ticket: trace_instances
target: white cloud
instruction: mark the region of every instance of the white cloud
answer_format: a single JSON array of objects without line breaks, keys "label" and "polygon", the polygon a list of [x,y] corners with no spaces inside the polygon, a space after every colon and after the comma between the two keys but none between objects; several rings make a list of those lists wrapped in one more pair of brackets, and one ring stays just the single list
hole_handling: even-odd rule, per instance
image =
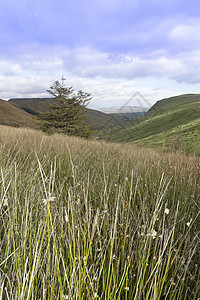
[{"label": "white cloud", "polygon": [[0,87],[0,98],[7,99],[17,97],[46,97],[47,95],[46,89],[50,86],[48,80],[45,80],[45,77],[35,76],[21,76],[23,75],[18,76],[14,75],[14,76],[9,75],[11,76],[0,76],[0,80],[1,84]]},{"label": "white cloud", "polygon": [[63,63],[62,59],[57,58],[53,59],[55,58],[50,59],[52,58],[48,59],[42,59],[30,61],[22,61],[21,63],[22,67],[26,70],[30,70],[36,72],[51,72],[55,70],[61,70],[63,67]]},{"label": "white cloud", "polygon": [[174,27],[171,31],[170,36],[171,39],[181,41],[188,42],[186,41],[193,39],[191,40],[198,41],[199,43],[200,39],[199,36],[200,26],[199,22],[191,22],[194,24],[179,24]]},{"label": "white cloud", "polygon": [[130,53],[123,55],[115,55],[90,49],[91,48],[82,48],[78,49],[75,49],[63,51],[63,50],[57,52],[57,49],[51,53],[47,52],[45,58],[38,54],[30,56],[22,56],[15,60],[0,60],[0,67],[1,75],[8,76],[46,76],[51,78],[64,75],[65,74],[77,77],[90,78],[94,78],[99,76],[109,78],[123,78],[127,80],[131,80],[137,78],[143,78],[151,76],[156,78],[161,77],[167,77],[179,81],[184,81],[189,83],[200,82],[200,72],[196,72],[200,69],[200,51],[195,51],[177,54],[175,55],[170,55],[164,51],[157,52],[147,55],[149,56],[141,55],[141,56]]},{"label": "white cloud", "polygon": [[173,43],[174,47],[178,49],[182,49],[182,51],[187,51],[189,55],[192,55],[194,51],[195,53],[200,47],[200,34],[199,36],[200,28],[200,21],[195,19],[188,19],[184,21],[180,20],[176,25],[172,27],[169,33],[168,38],[171,43]]},{"label": "white cloud", "polygon": [[23,71],[23,70],[20,64],[14,61],[10,60],[0,60],[0,72],[1,74],[10,75],[20,75]]},{"label": "white cloud", "polygon": [[[45,97],[50,95],[46,91],[54,80],[58,80],[64,75],[67,79],[67,85],[72,86],[76,89],[81,89],[92,94],[93,98],[90,107],[97,108],[114,105],[116,106],[123,105],[134,93],[138,91],[152,103],[164,97],[191,92],[196,92],[197,88],[195,84],[200,82],[200,51],[183,52],[175,55],[171,55],[162,49],[158,51],[148,54],[148,56],[131,53],[118,55],[110,53],[102,52],[85,47],[73,49],[59,48],[49,49],[40,47],[40,51],[35,50],[32,54],[26,55],[20,55],[13,60],[0,60],[0,69],[0,98],[25,97]],[[170,84],[166,85],[168,80],[171,79]]]},{"label": "white cloud", "polygon": [[152,76],[156,78],[161,77],[165,77],[173,79],[179,82],[183,81],[189,83],[200,82],[200,73],[196,71],[200,69],[200,51],[183,52],[175,55],[171,55],[164,51],[156,52],[151,54],[138,56],[130,53],[125,55],[111,55],[108,53],[103,53],[87,48],[77,49],[73,50],[63,58],[63,62],[65,69],[75,76],[88,77],[95,78],[93,77],[100,76],[110,78],[124,78],[128,80],[136,78],[142,78]]}]

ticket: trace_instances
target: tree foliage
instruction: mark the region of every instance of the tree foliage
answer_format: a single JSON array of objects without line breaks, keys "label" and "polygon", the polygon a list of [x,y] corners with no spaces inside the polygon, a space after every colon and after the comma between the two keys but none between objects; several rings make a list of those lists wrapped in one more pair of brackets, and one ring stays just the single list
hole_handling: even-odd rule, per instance
[{"label": "tree foliage", "polygon": [[66,87],[65,82],[65,77],[60,81],[56,81],[51,85],[49,90],[47,90],[55,101],[51,104],[48,104],[49,108],[47,112],[39,113],[39,117],[41,121],[41,126],[42,130],[51,133],[57,132],[61,133],[65,133],[69,135],[73,135],[77,136],[88,137],[90,134],[89,126],[86,126],[84,122],[85,120],[86,107],[91,99],[91,95],[80,90],[77,92],[74,91],[73,87]]}]

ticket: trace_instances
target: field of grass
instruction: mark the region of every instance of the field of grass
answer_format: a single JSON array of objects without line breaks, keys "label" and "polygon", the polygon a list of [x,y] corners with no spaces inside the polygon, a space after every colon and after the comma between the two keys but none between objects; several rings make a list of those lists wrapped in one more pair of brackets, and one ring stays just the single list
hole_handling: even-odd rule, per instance
[{"label": "field of grass", "polygon": [[128,142],[144,146],[146,145],[150,147],[161,147],[177,149],[183,152],[200,154],[200,95],[180,95],[182,96],[173,97],[159,101],[152,107],[146,115],[133,125],[125,127],[119,130],[107,132],[104,137],[106,140],[118,142]]},{"label": "field of grass", "polygon": [[39,131],[0,126],[0,247],[0,299],[129,299],[133,300],[170,299],[199,299],[200,295],[200,158],[193,156],[186,156],[175,153],[165,153],[124,144],[111,144],[101,141],[92,141],[60,135],[48,136]]}]

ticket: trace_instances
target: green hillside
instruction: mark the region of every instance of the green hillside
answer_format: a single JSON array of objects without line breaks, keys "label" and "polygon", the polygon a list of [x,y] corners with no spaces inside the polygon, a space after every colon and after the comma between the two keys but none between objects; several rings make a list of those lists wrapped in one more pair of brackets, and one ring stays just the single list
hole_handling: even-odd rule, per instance
[{"label": "green hillside", "polygon": [[22,109],[31,114],[35,115],[39,112],[38,111],[44,112],[48,110],[48,104],[50,104],[54,102],[55,101],[51,98],[11,98],[13,99],[9,99],[9,102],[13,104],[14,104],[21,109]]},{"label": "green hillside", "polygon": [[105,135],[105,139],[113,141],[124,142],[131,142],[131,143],[153,147],[163,147],[168,149],[183,150],[187,152],[191,152],[200,153],[200,147],[199,139],[200,129],[200,95],[188,94],[169,98],[158,101],[149,111],[147,114],[132,126],[124,127],[119,130],[110,132],[109,134]]},{"label": "green hillside", "polygon": [[7,101],[3,100],[0,99],[0,124],[5,125],[13,126],[18,127],[29,127],[37,129],[38,127],[37,122],[34,117],[12,104]]},{"label": "green hillside", "polygon": [[[50,104],[54,102],[55,101],[51,98],[14,98],[9,100],[9,102],[16,105],[20,108],[31,114],[35,115],[40,111],[44,112],[48,110],[49,109],[48,104]],[[117,125],[116,121],[117,117],[114,118],[109,115],[96,110],[86,108],[86,124],[90,126],[92,130],[96,130],[107,129],[115,125]]]}]

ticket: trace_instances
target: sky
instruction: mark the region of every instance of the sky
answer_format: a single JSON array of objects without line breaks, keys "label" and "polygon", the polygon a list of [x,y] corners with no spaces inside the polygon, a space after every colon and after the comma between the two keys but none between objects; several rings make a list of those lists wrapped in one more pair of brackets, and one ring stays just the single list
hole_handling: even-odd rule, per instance
[{"label": "sky", "polygon": [[[73,86],[75,90],[81,89],[85,92],[91,93],[92,97],[89,107],[99,109],[106,107],[129,105],[141,105],[145,107],[153,105],[157,100],[172,96],[189,93],[200,93],[200,0],[58,0],[7,0],[1,2],[0,19],[0,99],[6,99],[20,97],[46,97],[50,96],[46,91],[54,81],[66,77],[66,86]],[[134,97],[135,93],[140,93],[141,99]]]}]

